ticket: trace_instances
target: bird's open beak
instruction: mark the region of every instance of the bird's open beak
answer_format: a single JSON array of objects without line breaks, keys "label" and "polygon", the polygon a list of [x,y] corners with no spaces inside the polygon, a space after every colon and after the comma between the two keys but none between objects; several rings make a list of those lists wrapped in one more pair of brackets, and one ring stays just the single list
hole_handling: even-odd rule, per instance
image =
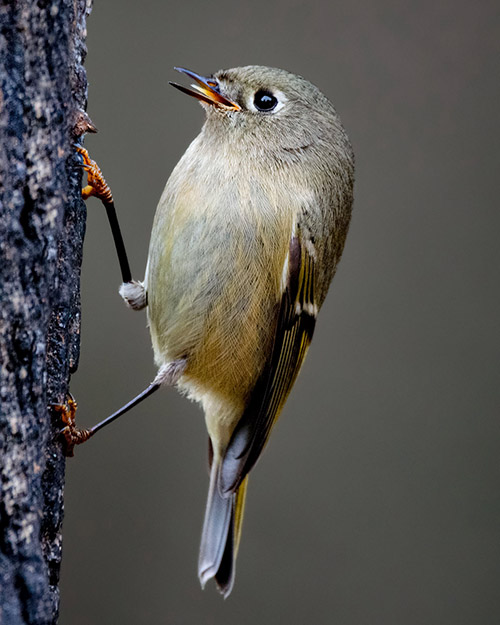
[{"label": "bird's open beak", "polygon": [[233,110],[240,110],[241,108],[237,103],[230,100],[220,93],[217,81],[212,78],[205,78],[189,70],[182,68],[176,67],[173,69],[185,74],[196,81],[197,84],[191,84],[192,89],[183,86],[173,82],[169,81],[170,84],[183,92],[196,98],[203,102],[223,108]]}]

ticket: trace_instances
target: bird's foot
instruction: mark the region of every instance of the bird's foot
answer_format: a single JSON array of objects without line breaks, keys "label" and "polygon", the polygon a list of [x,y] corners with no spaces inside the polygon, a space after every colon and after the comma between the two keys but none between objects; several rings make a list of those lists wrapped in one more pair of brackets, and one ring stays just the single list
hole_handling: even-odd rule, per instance
[{"label": "bird's foot", "polygon": [[66,426],[58,433],[64,437],[65,443],[65,454],[68,458],[74,456],[74,446],[86,442],[93,434],[93,431],[88,429],[81,429],[76,426],[75,418],[77,407],[77,402],[70,393],[65,404],[54,404],[51,406],[52,410],[60,415],[61,420]]},{"label": "bird's foot", "polygon": [[86,149],[77,144],[76,149],[82,160],[82,166],[87,173],[87,184],[82,190],[82,196],[84,200],[91,196],[95,196],[104,203],[109,203],[113,202],[113,198],[111,190],[106,182],[100,169],[96,162],[91,159]]}]

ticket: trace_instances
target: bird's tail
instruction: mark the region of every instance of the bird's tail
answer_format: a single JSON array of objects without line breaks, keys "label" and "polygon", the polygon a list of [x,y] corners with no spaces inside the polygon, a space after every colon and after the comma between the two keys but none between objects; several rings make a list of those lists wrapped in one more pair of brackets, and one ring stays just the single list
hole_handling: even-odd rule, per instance
[{"label": "bird's tail", "polygon": [[230,593],[234,584],[235,570],[235,563],[240,539],[248,476],[244,479],[235,493],[231,493],[224,497],[220,493],[218,484],[219,464],[214,461],[211,468],[209,490],[201,541],[198,570],[199,577],[202,588],[209,579],[214,578],[220,591],[226,598]]}]

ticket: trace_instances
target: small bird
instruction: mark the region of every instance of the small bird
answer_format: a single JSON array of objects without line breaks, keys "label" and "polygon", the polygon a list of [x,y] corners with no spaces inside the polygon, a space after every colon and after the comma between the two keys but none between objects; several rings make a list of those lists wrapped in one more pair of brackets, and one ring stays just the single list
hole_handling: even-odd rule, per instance
[{"label": "small bird", "polygon": [[175,379],[178,388],[203,406],[210,443],[210,484],[199,557],[199,575],[202,585],[214,577],[224,597],[232,591],[249,472],[259,457],[296,378],[312,337],[317,313],[324,300],[342,252],[350,220],[353,191],[353,155],[350,143],[332,104],[316,87],[302,78],[282,70],[258,66],[248,66],[218,72],[208,78],[180,69],[196,82],[191,89],[173,85],[200,100],[206,112],[206,123],[171,174],[159,203],[153,225],[145,281],[149,323],[156,365]]},{"label": "small bird", "polygon": [[301,368],[313,334],[315,322],[342,253],[350,219],[353,196],[354,158],[348,137],[332,104],[315,86],[303,78],[283,70],[259,66],[249,66],[219,71],[208,78],[176,67],[195,82],[188,88],[171,82],[177,88],[200,101],[207,115],[204,125],[171,174],[158,205],[154,221],[144,282],[125,280],[119,293],[134,310],[146,307],[158,376],[148,389],[105,422],[111,421],[163,384],[173,385],[203,407],[209,438],[210,482],[200,548],[198,572],[202,586],[213,577],[225,598],[232,590],[249,473],[259,458]]}]

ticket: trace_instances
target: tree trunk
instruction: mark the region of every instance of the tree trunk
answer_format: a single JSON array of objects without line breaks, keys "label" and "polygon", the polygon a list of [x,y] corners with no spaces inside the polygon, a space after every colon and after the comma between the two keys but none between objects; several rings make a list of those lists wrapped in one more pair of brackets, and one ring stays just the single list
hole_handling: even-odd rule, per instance
[{"label": "tree trunk", "polygon": [[49,404],[65,402],[70,376],[78,365],[80,320],[79,279],[86,212],[81,197],[81,175],[73,144],[86,129],[85,113],[87,88],[86,77],[82,64],[85,54],[85,21],[90,9],[90,0],[0,0],[0,431],[0,623],[7,625],[56,623],[59,601],[58,581],[61,558],[61,533],[65,463],[63,446],[57,434],[61,427],[58,416],[49,410]]}]

